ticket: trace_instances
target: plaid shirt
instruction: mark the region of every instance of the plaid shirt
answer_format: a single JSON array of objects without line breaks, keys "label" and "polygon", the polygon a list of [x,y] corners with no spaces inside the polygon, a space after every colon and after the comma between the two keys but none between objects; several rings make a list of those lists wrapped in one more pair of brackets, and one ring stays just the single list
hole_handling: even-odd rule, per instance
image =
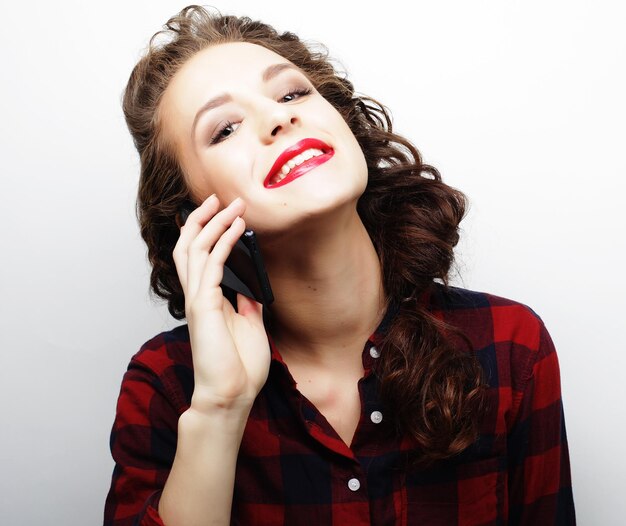
[{"label": "plaid shirt", "polygon": [[[543,321],[532,309],[520,303],[493,295],[434,283],[433,291],[423,296],[433,314],[465,331],[488,377],[490,406],[482,419],[480,438],[462,454],[427,469],[405,468],[406,453],[411,441],[395,437],[378,393],[378,381],[371,368],[380,353],[376,347],[398,307],[392,305],[378,328],[365,343],[362,356],[365,374],[358,384],[361,401],[361,416],[350,448],[346,445],[315,406],[300,393],[270,336],[272,359],[268,379],[254,403],[246,426],[238,457],[231,520],[235,525],[331,525],[336,526],[465,525],[575,525],[575,514],[557,354]],[[189,406],[193,389],[193,372],[187,324],[148,340],[132,358],[123,379],[110,443],[115,465],[104,514],[105,526],[164,525],[157,513],[159,498],[173,461],[177,440],[177,419]]]}]

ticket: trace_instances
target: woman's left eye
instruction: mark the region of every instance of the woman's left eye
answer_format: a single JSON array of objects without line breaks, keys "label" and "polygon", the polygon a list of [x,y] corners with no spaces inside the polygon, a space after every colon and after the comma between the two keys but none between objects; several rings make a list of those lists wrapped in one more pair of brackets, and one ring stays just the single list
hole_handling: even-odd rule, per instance
[{"label": "woman's left eye", "polygon": [[[226,137],[223,137],[223,133],[235,123],[228,121],[214,134],[210,141],[210,144],[216,144],[229,137],[233,133],[229,133]],[[312,88],[292,88],[278,100],[282,100],[290,96],[297,95],[297,98],[308,95],[312,93]]]},{"label": "woman's left eye", "polygon": [[283,99],[291,95],[305,96],[310,94],[313,91],[309,88],[297,88],[293,89],[290,89],[286,94],[281,97]]}]

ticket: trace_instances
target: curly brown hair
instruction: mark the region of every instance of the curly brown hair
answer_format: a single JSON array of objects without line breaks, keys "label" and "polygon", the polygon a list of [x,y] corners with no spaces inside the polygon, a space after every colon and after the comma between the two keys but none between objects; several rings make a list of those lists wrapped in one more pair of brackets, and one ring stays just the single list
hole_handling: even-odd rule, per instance
[{"label": "curly brown hair", "polygon": [[[469,447],[477,438],[485,401],[485,383],[482,369],[467,338],[428,311],[422,299],[437,280],[448,288],[448,275],[454,259],[453,250],[459,240],[458,227],[465,214],[467,200],[463,193],[445,184],[436,168],[422,162],[420,153],[410,141],[393,132],[390,113],[382,104],[369,97],[355,94],[353,85],[344,74],[336,71],[326,47],[318,42],[306,43],[290,32],[279,33],[270,25],[248,18],[212,13],[201,6],[190,5],[169,19],[164,28],[152,36],[146,52],[133,69],[123,96],[124,115],[140,157],[140,176],[136,212],[152,268],[150,286],[154,294],[167,300],[169,312],[176,319],[184,319],[184,295],[171,254],[180,234],[174,217],[183,203],[193,200],[173,148],[163,137],[159,107],[162,96],[172,78],[187,60],[205,47],[228,42],[248,42],[263,46],[295,64],[305,72],[315,87],[341,114],[351,129],[364,153],[369,173],[367,187],[357,203],[357,210],[372,240],[380,260],[385,292],[400,306],[380,346],[381,355],[374,372],[380,377],[383,402],[392,412],[397,432],[414,439],[415,451],[414,462],[427,466],[437,460],[452,457]],[[462,336],[453,345],[451,334]],[[467,350],[458,344],[462,339],[468,346]]]}]

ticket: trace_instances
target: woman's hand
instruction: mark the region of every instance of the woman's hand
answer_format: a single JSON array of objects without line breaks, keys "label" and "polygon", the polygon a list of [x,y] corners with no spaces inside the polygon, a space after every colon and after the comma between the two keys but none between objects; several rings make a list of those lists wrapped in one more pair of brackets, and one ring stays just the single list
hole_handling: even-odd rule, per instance
[{"label": "woman's hand", "polygon": [[190,214],[184,226],[173,252],[173,257],[185,297],[185,311],[189,329],[194,369],[195,386],[190,409],[208,413],[216,408],[248,410],[267,379],[270,361],[269,345],[262,318],[262,305],[238,293],[237,298],[237,312],[224,296],[220,287],[225,262],[233,247],[246,228],[242,216],[246,205],[239,197],[219,213],[219,199],[213,194]]}]

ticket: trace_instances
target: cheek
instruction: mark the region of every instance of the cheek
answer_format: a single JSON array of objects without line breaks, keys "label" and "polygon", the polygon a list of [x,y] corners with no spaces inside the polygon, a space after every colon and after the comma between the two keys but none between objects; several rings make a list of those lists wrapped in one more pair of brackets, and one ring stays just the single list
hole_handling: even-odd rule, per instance
[{"label": "cheek", "polygon": [[235,191],[236,182],[237,178],[232,175],[240,172],[241,170],[237,156],[227,153],[220,156],[205,156],[201,161],[197,177],[206,193],[207,197],[215,192],[222,203]]},{"label": "cheek", "polygon": [[339,113],[333,108],[333,118],[328,120],[327,122],[330,122],[335,133],[339,135],[343,138],[345,138],[345,142],[355,148],[361,149],[351,129],[347,123]]}]

